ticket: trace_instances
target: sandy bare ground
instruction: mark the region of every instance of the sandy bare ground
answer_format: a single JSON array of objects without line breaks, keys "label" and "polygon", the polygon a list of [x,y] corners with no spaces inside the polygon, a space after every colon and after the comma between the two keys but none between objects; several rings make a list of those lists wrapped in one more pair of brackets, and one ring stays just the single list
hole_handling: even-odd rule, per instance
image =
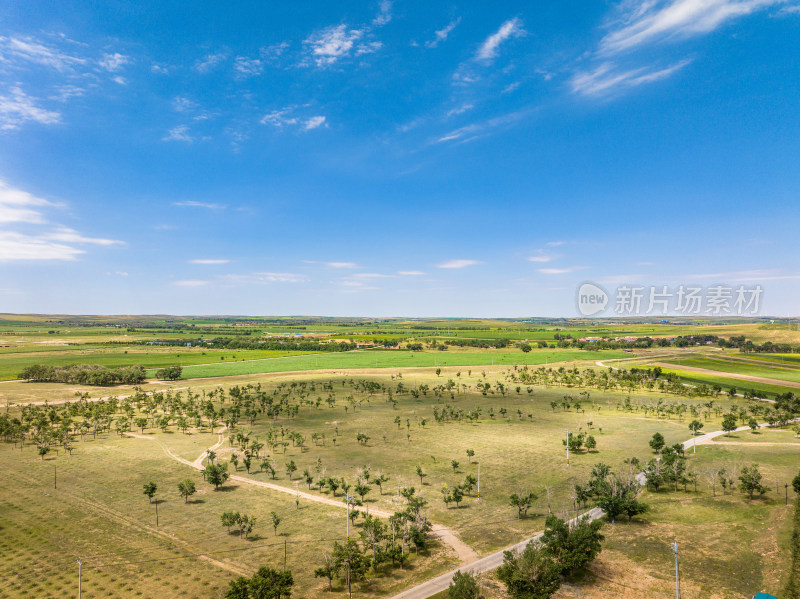
[{"label": "sandy bare ground", "polygon": [[[347,505],[341,500],[317,495],[265,481],[258,481],[250,478],[232,474],[228,479],[234,481],[252,485],[292,495],[300,499],[324,504],[341,509],[347,509]],[[475,562],[478,558],[478,554],[458,537],[455,532],[443,525],[434,524],[432,528],[434,535],[454,550],[460,562],[465,563]],[[127,432],[126,436],[153,441],[157,442],[169,457],[197,470],[203,470],[203,461],[207,456],[208,450],[204,451],[196,460],[190,461],[175,454],[155,437],[131,432]],[[352,506],[351,509],[355,509],[374,516],[387,519],[393,515],[392,513],[367,507]],[[222,446],[224,439],[224,427],[218,431],[219,441],[209,450],[215,450]]]},{"label": "sandy bare ground", "polygon": [[664,368],[680,370],[699,373],[722,378],[726,378],[787,387],[800,388],[800,382],[796,382],[742,374],[711,370],[703,368],[658,362],[651,362],[651,365]]}]

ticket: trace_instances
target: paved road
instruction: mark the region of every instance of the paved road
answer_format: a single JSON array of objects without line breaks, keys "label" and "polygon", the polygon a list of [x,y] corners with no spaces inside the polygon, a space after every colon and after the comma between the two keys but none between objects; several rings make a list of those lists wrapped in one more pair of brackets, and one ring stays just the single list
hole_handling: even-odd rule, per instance
[{"label": "paved road", "polygon": [[[527,544],[532,541],[538,541],[542,535],[541,531],[532,537],[505,549],[494,553],[468,564],[464,565],[397,594],[391,599],[426,599],[447,589],[456,572],[462,572],[481,573],[493,570],[502,565],[505,551],[522,551]],[[694,443],[699,444],[707,443],[716,437],[726,434],[725,431],[714,431],[693,438],[683,442],[683,447],[688,450]],[[575,523],[579,518],[588,517],[591,522],[603,516],[603,511],[599,508],[594,508],[568,522]],[[635,478],[643,487],[645,483],[645,473],[639,473]],[[736,429],[736,431],[743,431],[750,430],[750,427],[744,426]],[[760,427],[768,427],[768,424],[761,424]]]},{"label": "paved road", "polygon": [[[462,566],[423,583],[394,596],[393,599],[425,599],[448,588],[456,572],[462,572],[481,573],[493,570],[502,565],[505,551],[522,551],[529,542],[539,540],[543,533],[540,532],[528,539],[466,565]],[[604,513],[598,508],[594,508],[579,517],[588,517],[591,521],[600,518]],[[577,518],[573,518],[570,523],[576,522]]]}]

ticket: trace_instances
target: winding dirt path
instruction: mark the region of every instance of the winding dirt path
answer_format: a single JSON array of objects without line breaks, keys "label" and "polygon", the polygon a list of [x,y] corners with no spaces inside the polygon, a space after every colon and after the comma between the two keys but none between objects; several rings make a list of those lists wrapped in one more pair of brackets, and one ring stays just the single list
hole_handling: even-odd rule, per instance
[{"label": "winding dirt path", "polygon": [[[265,481],[260,481],[235,474],[230,474],[229,480],[260,487],[288,494],[306,500],[346,510],[347,506],[342,500],[318,495],[272,483]],[[475,562],[479,557],[475,551],[458,537],[456,533],[444,525],[436,524],[432,526],[432,533],[443,542],[454,550],[460,562],[465,564]],[[203,470],[203,461],[207,456],[209,450],[205,451],[195,460],[191,461],[175,454],[155,437],[127,431],[125,435],[133,438],[144,439],[156,442],[169,457],[183,464],[198,470]],[[383,510],[371,508],[367,506],[351,506],[352,509],[382,518],[390,518],[393,514]],[[219,440],[210,450],[215,450],[222,446],[224,439],[224,427],[218,431]]]}]

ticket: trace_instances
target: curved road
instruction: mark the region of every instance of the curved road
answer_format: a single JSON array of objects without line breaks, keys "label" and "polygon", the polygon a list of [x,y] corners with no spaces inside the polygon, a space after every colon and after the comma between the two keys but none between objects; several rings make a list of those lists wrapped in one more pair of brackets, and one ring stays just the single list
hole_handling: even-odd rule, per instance
[{"label": "curved road", "polygon": [[[517,552],[522,551],[529,542],[539,540],[543,533],[539,532],[532,537],[507,548],[450,571],[404,591],[392,597],[392,599],[426,599],[447,589],[456,572],[483,573],[497,568],[502,565],[505,551],[512,551]],[[707,443],[716,437],[727,434],[723,431],[714,431],[703,435],[699,435],[682,443],[684,449],[692,448],[693,443],[700,444]],[[603,516],[603,511],[599,508],[594,508],[581,515],[570,520],[571,524],[584,517],[588,517],[591,522]],[[644,473],[639,473],[636,478],[642,486],[645,482]],[[737,428],[736,431],[751,430],[746,426]],[[760,427],[769,427],[766,423]]]}]

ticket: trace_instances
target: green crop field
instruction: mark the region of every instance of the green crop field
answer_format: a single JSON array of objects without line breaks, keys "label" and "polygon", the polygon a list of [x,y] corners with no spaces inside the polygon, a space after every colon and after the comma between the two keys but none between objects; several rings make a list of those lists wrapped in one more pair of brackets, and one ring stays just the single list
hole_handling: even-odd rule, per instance
[{"label": "green crop field", "polygon": [[519,351],[490,351],[442,352],[438,351],[416,352],[389,350],[322,353],[306,356],[294,356],[285,358],[232,362],[184,367],[183,378],[202,378],[260,373],[304,370],[439,367],[475,367],[497,365],[544,365],[550,363],[609,359],[623,357],[628,354],[616,351],[599,352],[566,350],[536,350],[526,353]]},{"label": "green crop field", "polygon": [[706,356],[704,357],[672,358],[664,358],[664,362],[674,364],[676,368],[687,366],[717,371],[781,380],[795,382],[800,382],[800,371],[795,372],[785,368],[773,367],[768,364],[761,365],[743,360],[736,360]]}]

